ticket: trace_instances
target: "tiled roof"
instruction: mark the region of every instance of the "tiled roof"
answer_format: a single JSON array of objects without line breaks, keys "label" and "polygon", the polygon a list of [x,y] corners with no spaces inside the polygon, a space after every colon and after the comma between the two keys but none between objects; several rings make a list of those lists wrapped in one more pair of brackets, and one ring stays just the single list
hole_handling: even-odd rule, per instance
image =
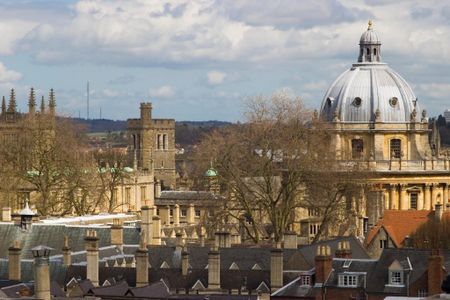
[{"label": "tiled roof", "polygon": [[411,234],[421,225],[427,221],[429,217],[434,216],[434,212],[427,210],[385,210],[383,218],[379,220],[377,224],[372,228],[368,234],[366,242],[368,244],[370,244],[381,228],[384,228],[389,235],[393,242],[394,242],[395,246],[399,248],[403,246],[403,243],[406,236]]}]

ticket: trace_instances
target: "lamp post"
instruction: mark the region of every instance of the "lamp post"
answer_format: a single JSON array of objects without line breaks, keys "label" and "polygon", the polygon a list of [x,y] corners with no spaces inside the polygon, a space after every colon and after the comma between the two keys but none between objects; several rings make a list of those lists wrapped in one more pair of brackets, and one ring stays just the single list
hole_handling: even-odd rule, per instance
[{"label": "lamp post", "polygon": [[34,258],[35,280],[35,299],[51,300],[50,287],[49,261],[50,252],[52,248],[45,246],[41,245],[35,247],[31,249]]}]

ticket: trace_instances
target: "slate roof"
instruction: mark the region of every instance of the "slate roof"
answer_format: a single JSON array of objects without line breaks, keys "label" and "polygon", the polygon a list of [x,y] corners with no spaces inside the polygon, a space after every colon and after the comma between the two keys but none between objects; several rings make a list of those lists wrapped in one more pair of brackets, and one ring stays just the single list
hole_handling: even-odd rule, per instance
[{"label": "slate roof", "polygon": [[[334,258],[332,264],[332,271],[326,283],[327,288],[331,286],[338,287],[338,280],[339,274],[350,272],[353,273],[361,273],[358,277],[358,287],[363,288],[367,285],[367,278],[371,271],[375,268],[377,264],[377,260],[367,259],[346,259]],[[345,267],[344,264],[349,262],[351,261],[348,267]]]},{"label": "slate roof", "polygon": [[[87,228],[96,229],[99,240],[99,247],[109,246],[111,243],[109,227],[75,226],[60,224],[54,224],[50,225],[37,223],[32,225],[30,231],[22,231],[19,227],[9,223],[0,223],[0,235],[2,238],[2,243],[0,243],[0,257],[4,258],[8,258],[8,249],[16,240],[20,241],[22,249],[21,254],[21,259],[32,258],[31,249],[36,246],[43,245],[53,248],[51,255],[55,255],[62,254],[62,249],[64,241],[63,236],[67,235],[69,239],[69,245],[73,252],[81,251],[85,248],[84,239]],[[131,227],[124,227],[124,244],[139,244],[139,233],[137,228]]]}]

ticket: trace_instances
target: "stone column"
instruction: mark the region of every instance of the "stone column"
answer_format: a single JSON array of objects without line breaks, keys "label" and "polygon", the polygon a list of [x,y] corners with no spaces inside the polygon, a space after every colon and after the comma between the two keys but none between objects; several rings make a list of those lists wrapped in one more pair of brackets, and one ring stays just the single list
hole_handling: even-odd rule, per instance
[{"label": "stone column", "polygon": [[8,279],[10,280],[21,281],[21,261],[20,257],[21,251],[20,243],[17,239],[12,246],[8,248]]},{"label": "stone column", "polygon": [[149,284],[148,271],[149,265],[148,258],[147,239],[145,230],[143,230],[141,234],[139,247],[136,251],[135,255],[136,263],[136,287],[138,287],[145,286]]},{"label": "stone column", "polygon": [[176,227],[180,225],[180,208],[178,204],[175,204],[173,211],[173,226],[177,226]]},{"label": "stone column", "polygon": [[433,210],[435,206],[438,192],[438,184],[433,183],[431,187],[431,208],[429,209]]},{"label": "stone column", "polygon": [[431,185],[427,183],[426,183],[424,187],[424,209],[426,210],[430,210],[431,208],[431,193],[430,188],[431,190]]},{"label": "stone column", "polygon": [[69,245],[69,242],[68,237],[66,234],[64,237],[64,244],[62,249],[63,257],[63,264],[66,266],[70,266],[71,264],[71,249]]},{"label": "stone column", "polygon": [[159,210],[160,213],[159,214],[161,221],[162,226],[169,226],[170,224],[170,206],[164,206],[166,207],[161,207]]},{"label": "stone column", "polygon": [[146,245],[150,245],[152,244],[153,234],[153,227],[152,220],[154,213],[154,207],[145,206],[141,206],[141,230],[145,231],[146,233]]},{"label": "stone column", "polygon": [[445,210],[446,206],[449,202],[449,197],[448,184],[446,183],[444,183],[443,188],[443,202],[444,208]]},{"label": "stone column", "polygon": [[220,289],[220,253],[217,247],[213,246],[209,252],[208,255],[208,289],[211,290],[216,290]]},{"label": "stone column", "polygon": [[408,200],[407,188],[407,184],[401,184],[400,187],[400,210],[407,210],[409,209]]},{"label": "stone column", "polygon": [[271,292],[273,292],[277,290],[283,286],[283,251],[277,244],[277,247],[271,250],[270,267],[270,280]]},{"label": "stone column", "polygon": [[98,240],[97,234],[95,230],[91,230],[87,229],[87,234],[85,238],[85,244],[87,264],[86,269],[86,278],[90,280],[94,286],[99,286],[99,279],[98,275],[99,267],[99,259]]},{"label": "stone column", "polygon": [[153,216],[153,235],[152,244],[155,245],[161,245],[161,221],[159,216]]},{"label": "stone column", "polygon": [[391,210],[399,208],[398,207],[396,204],[396,186],[395,184],[391,184],[390,187],[389,201],[390,203],[389,207]]},{"label": "stone column", "polygon": [[113,224],[111,227],[111,233],[110,231],[111,237],[111,244],[116,246],[121,250],[123,250],[123,228],[121,220],[117,218],[114,218],[113,220]]},{"label": "stone column", "polygon": [[424,193],[423,188],[422,188],[418,195],[417,204],[417,210],[423,210],[424,208]]},{"label": "stone column", "polygon": [[193,204],[191,203],[188,208],[187,211],[187,221],[188,225],[192,225],[195,224],[195,208]]}]

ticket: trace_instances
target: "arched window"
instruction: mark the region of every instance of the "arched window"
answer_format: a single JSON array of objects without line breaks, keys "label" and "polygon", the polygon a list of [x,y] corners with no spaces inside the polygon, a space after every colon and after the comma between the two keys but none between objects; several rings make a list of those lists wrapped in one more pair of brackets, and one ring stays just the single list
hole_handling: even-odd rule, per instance
[{"label": "arched window", "polygon": [[368,57],[370,54],[370,48],[368,48],[366,49],[367,55]]},{"label": "arched window", "polygon": [[390,142],[390,150],[391,158],[401,158],[401,140],[399,139],[391,139]]},{"label": "arched window", "polygon": [[361,139],[352,139],[352,159],[361,159],[363,156],[363,149],[364,151],[363,144],[363,140]]},{"label": "arched window", "polygon": [[374,49],[374,55],[376,56],[377,55],[377,51],[375,47]]}]

